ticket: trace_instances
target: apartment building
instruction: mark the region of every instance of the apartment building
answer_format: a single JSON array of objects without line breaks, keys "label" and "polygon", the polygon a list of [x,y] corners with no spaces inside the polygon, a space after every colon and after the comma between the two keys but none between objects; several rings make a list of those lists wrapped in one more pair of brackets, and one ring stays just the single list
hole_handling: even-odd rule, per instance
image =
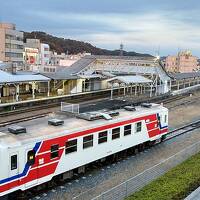
[{"label": "apartment building", "polygon": [[179,55],[173,56],[167,56],[165,63],[166,70],[170,72],[180,73],[193,72],[197,70],[198,66],[198,58],[192,55],[193,54],[189,51],[182,51],[177,54]]},{"label": "apartment building", "polygon": [[21,65],[23,65],[23,51],[24,47],[23,38],[23,32],[16,30],[16,28],[15,24],[7,23],[0,23],[0,60],[4,62],[11,62],[16,63],[20,66]]}]

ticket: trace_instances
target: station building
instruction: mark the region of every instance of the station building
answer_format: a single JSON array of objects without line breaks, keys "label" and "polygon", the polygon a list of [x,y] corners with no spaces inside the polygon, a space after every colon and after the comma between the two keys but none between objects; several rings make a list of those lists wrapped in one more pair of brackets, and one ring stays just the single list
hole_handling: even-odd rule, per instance
[{"label": "station building", "polygon": [[52,97],[54,98],[67,96],[71,95],[82,94],[93,92],[101,92],[107,91],[111,93],[111,99],[115,93],[115,95],[120,96],[132,95],[134,99],[137,96],[155,96],[163,94],[167,94],[174,90],[178,90],[184,88],[200,84],[200,75],[198,72],[188,73],[168,73],[160,60],[153,57],[137,57],[115,56],[95,56],[91,55],[89,56],[85,56],[70,66],[63,66],[60,70],[53,72],[55,71],[32,72],[17,72],[13,66],[8,66],[8,64],[0,64],[0,80],[1,102],[6,103],[24,100],[47,98]]},{"label": "station building", "polygon": [[140,75],[152,80],[152,85],[145,89],[149,90],[154,88],[156,93],[166,93],[170,91],[170,77],[160,64],[156,61],[154,57],[144,57],[106,56],[85,56],[79,60],[69,67],[67,67],[60,71],[55,73],[44,73],[43,75],[49,77],[52,81],[51,88],[56,94],[57,90],[59,94],[69,94],[99,90],[107,89],[113,87],[121,87],[115,85],[111,86],[108,80],[109,78],[113,78],[115,76],[136,75]]}]

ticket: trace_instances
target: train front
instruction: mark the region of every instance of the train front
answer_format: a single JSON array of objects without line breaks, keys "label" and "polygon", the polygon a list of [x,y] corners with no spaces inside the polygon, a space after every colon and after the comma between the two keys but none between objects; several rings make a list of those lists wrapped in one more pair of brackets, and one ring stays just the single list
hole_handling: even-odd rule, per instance
[{"label": "train front", "polygon": [[10,169],[9,161],[10,161],[8,154],[8,149],[4,142],[5,141],[2,141],[1,137],[2,133],[0,131],[0,197],[1,197],[9,193],[9,187],[8,183],[10,175],[9,169]]}]

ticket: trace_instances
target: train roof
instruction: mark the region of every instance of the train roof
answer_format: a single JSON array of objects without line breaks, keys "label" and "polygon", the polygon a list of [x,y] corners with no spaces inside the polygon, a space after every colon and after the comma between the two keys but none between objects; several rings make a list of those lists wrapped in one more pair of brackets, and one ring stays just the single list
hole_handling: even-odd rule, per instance
[{"label": "train roof", "polygon": [[[20,146],[34,142],[37,142],[52,138],[58,137],[64,135],[70,134],[76,132],[89,129],[89,128],[93,128],[104,125],[112,124],[119,121],[126,120],[130,119],[130,115],[137,117],[143,116],[151,114],[160,112],[161,110],[165,111],[168,109],[158,104],[152,104],[151,108],[139,106],[135,106],[135,111],[128,111],[123,108],[115,110],[114,113],[118,113],[120,115],[114,115],[111,120],[106,119],[107,115],[105,113],[105,116],[96,120],[90,121],[82,118],[78,118],[73,116],[68,116],[64,113],[53,113],[45,117],[24,122],[21,122],[15,125],[20,126],[26,128],[26,132],[19,134],[13,134],[8,130],[9,126],[4,127],[0,129],[0,148],[7,148],[16,146]],[[52,124],[48,124],[49,120],[54,118],[59,119],[64,123],[59,126],[53,126]],[[99,113],[103,113],[105,111],[98,111]],[[53,120],[53,122],[58,122],[57,120]]]}]

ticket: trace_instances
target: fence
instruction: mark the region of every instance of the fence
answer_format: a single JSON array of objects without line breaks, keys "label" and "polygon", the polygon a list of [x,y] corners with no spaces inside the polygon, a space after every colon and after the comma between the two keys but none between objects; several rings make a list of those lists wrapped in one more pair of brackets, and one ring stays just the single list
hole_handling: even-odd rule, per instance
[{"label": "fence", "polygon": [[174,167],[193,155],[194,155],[200,151],[200,141],[184,149],[172,156],[166,159],[154,166],[137,175],[107,191],[95,197],[95,194],[97,190],[97,188],[91,188],[91,190],[87,192],[81,194],[73,199],[74,200],[105,200],[122,200],[135,192],[139,190],[149,183],[155,179],[159,177]]},{"label": "fence", "polygon": [[62,102],[61,103],[61,112],[66,112],[75,114],[79,114],[79,104],[73,104]]}]

